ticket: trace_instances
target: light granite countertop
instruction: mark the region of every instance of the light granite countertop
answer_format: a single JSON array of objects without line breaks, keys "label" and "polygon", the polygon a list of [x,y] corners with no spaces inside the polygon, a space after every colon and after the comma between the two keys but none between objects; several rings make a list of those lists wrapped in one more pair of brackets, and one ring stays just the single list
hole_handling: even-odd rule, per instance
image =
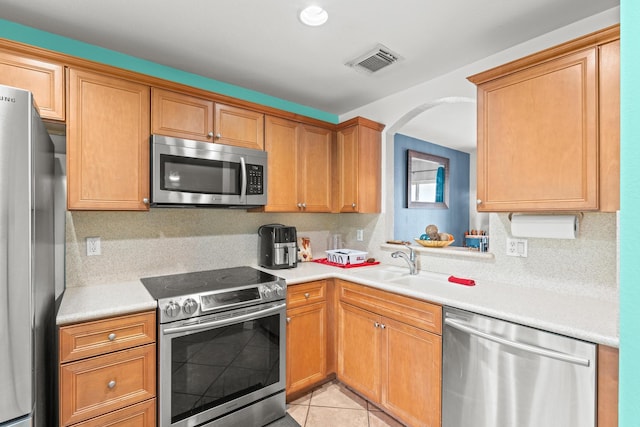
[{"label": "light granite countertop", "polygon": [[[288,285],[330,278],[337,278],[347,280],[381,289],[510,321],[596,343],[615,347],[619,347],[618,318],[619,309],[617,303],[584,296],[560,293],[548,290],[477,280],[475,286],[464,286],[448,282],[448,275],[424,272],[412,277],[412,283],[400,283],[383,279],[387,272],[390,276],[407,278],[408,268],[384,265],[345,269],[310,262],[299,264],[296,269],[271,270],[261,269],[284,278]],[[115,284],[68,288],[65,292],[57,317],[57,324],[61,325],[153,309],[157,306],[140,281]]]}]

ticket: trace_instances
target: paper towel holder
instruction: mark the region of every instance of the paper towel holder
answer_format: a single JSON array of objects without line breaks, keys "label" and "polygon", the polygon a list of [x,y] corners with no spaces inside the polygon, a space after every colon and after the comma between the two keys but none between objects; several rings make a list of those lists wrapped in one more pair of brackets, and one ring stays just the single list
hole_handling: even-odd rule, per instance
[{"label": "paper towel holder", "polygon": [[507,215],[510,222],[511,221],[514,214],[519,214],[540,215],[574,215],[578,217],[578,220],[582,220],[584,217],[584,213],[582,212],[568,212],[546,213],[534,213],[526,212],[528,213],[522,212],[511,212]]},{"label": "paper towel holder", "polygon": [[523,213],[518,213],[516,218],[511,214],[508,215],[511,223],[511,235],[515,237],[534,238],[573,239],[578,237],[580,219],[583,219],[584,213],[557,212],[559,213],[541,213],[537,214]]}]

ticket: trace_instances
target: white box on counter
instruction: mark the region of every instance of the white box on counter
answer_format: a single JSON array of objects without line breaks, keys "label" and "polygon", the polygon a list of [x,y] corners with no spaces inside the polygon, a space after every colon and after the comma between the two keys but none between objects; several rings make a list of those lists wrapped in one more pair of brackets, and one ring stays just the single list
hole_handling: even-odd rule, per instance
[{"label": "white box on counter", "polygon": [[333,250],[329,250],[325,251],[327,256],[327,260],[331,262],[343,265],[352,264],[361,264],[365,262],[367,258],[367,252],[355,250],[347,249],[337,249]]}]

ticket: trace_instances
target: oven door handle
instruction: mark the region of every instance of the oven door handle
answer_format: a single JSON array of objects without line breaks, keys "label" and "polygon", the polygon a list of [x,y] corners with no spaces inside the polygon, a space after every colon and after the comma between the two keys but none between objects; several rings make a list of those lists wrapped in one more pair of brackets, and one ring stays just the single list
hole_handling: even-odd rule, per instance
[{"label": "oven door handle", "polygon": [[162,334],[167,335],[177,333],[193,331],[215,327],[224,326],[237,323],[241,321],[250,320],[280,311],[286,307],[286,302],[263,310],[234,317],[222,320],[213,321],[209,322],[189,325],[170,328],[164,330]]}]

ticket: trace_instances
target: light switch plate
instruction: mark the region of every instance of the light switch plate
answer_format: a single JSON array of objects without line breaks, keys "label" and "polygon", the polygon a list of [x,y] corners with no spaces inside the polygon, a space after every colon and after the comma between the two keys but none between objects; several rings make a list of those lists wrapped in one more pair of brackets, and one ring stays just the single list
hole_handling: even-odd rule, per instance
[{"label": "light switch plate", "polygon": [[527,257],[528,250],[527,239],[519,239],[507,238],[506,251],[507,256],[522,257]]}]

